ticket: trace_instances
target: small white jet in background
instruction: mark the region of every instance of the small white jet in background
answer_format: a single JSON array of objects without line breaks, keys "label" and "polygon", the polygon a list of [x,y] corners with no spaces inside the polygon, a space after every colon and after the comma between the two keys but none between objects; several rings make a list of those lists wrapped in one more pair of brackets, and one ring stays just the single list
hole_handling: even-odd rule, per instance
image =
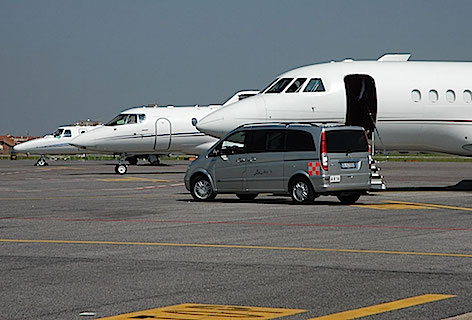
[{"label": "small white jet in background", "polygon": [[47,155],[67,155],[82,154],[83,150],[69,144],[73,139],[84,133],[102,126],[100,122],[83,121],[85,122],[79,122],[73,125],[60,126],[54,133],[48,134],[43,137],[25,142],[14,146],[13,151],[20,153],[26,153],[41,156],[35,164],[37,166],[44,166],[48,165],[46,158]]},{"label": "small white jet in background", "polygon": [[78,147],[84,152],[93,152],[119,154],[121,158],[115,168],[115,172],[124,175],[127,171],[126,159],[132,156],[138,156],[143,154],[166,155],[172,153],[178,153],[194,155],[198,155],[204,152],[218,140],[195,129],[195,124],[203,117],[225,106],[230,105],[258,93],[259,91],[239,91],[222,105],[196,106],[161,106],[154,105],[131,108],[122,112],[103,126],[79,136],[72,141],[72,145]]}]

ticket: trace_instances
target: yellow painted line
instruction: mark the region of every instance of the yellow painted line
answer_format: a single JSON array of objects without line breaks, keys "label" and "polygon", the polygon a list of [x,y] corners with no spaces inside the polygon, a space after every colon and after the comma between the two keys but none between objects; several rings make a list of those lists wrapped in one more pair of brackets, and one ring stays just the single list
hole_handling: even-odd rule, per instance
[{"label": "yellow painted line", "polygon": [[472,254],[445,253],[425,252],[396,251],[376,250],[348,249],[313,248],[287,247],[268,246],[234,245],[212,244],[165,243],[145,242],[126,242],[104,241],[69,240],[38,240],[16,239],[0,239],[0,242],[11,243],[40,243],[63,244],[84,244],[107,245],[125,245],[148,246],[188,247],[199,248],[217,248],[240,249],[278,250],[291,251],[322,252],[354,253],[375,254],[413,255],[420,256],[456,257],[467,258],[472,258]]},{"label": "yellow painted line", "polygon": [[421,205],[417,204],[395,203],[384,203],[380,204],[373,204],[355,205],[353,206],[372,209],[381,210],[413,210],[422,209],[431,210],[436,209],[436,208],[429,206]]},{"label": "yellow painted line", "polygon": [[110,317],[100,318],[98,320],[116,320],[139,319],[151,319],[172,320],[170,319],[187,320],[212,319],[217,320],[240,319],[272,319],[296,314],[306,312],[306,310],[296,309],[270,308],[221,305],[193,304],[181,304],[179,305],[171,306],[134,312]]},{"label": "yellow painted line", "polygon": [[133,182],[137,181],[156,182],[173,182],[173,180],[167,180],[150,178],[130,177],[122,177],[120,178],[109,178],[97,179],[98,181],[109,182]]},{"label": "yellow painted line", "polygon": [[341,312],[319,317],[308,319],[309,320],[336,320],[355,319],[377,314],[405,308],[441,300],[455,297],[455,295],[433,294],[427,294],[418,296],[395,301],[371,306],[358,309]]},{"label": "yellow painted line", "polygon": [[472,208],[464,207],[452,206],[436,204],[422,203],[409,202],[399,201],[387,201],[390,203],[400,204],[409,205],[415,205],[433,208],[438,208],[455,210],[468,211],[472,211]]}]

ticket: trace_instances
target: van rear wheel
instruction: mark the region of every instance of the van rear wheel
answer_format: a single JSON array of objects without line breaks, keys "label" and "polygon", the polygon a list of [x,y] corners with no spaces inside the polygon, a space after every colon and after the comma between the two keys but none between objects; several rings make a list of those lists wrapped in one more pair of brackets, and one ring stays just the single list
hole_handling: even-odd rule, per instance
[{"label": "van rear wheel", "polygon": [[198,175],[191,180],[191,189],[190,189],[192,197],[196,200],[201,201],[205,201],[214,199],[216,197],[216,193],[213,189],[211,183],[207,177],[202,175]]},{"label": "van rear wheel", "polygon": [[258,195],[257,193],[255,194],[238,193],[235,195],[240,199],[246,201],[254,200]]},{"label": "van rear wheel", "polygon": [[337,195],[337,197],[342,204],[347,204],[345,205],[354,204],[360,197],[360,193],[343,193],[345,194],[341,194]]},{"label": "van rear wheel", "polygon": [[315,197],[315,193],[313,188],[311,184],[307,179],[303,178],[296,178],[291,184],[290,189],[290,193],[292,198],[294,202],[299,203],[310,203],[314,201]]}]

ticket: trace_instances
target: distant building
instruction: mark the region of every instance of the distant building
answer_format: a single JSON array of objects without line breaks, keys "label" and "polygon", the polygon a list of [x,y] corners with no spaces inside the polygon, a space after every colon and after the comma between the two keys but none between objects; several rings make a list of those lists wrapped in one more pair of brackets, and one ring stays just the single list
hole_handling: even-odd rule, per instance
[{"label": "distant building", "polygon": [[17,144],[31,140],[35,139],[40,137],[28,136],[17,136],[8,135],[4,136],[0,136],[0,154],[10,154],[13,149],[13,147]]}]

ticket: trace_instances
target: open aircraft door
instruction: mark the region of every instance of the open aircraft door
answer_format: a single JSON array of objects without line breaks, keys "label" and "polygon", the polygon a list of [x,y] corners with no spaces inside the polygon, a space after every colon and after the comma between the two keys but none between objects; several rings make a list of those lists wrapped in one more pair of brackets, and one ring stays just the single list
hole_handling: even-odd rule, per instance
[{"label": "open aircraft door", "polygon": [[170,148],[171,142],[172,136],[171,138],[172,131],[171,124],[169,120],[165,118],[160,118],[156,120],[155,127],[156,136],[154,148],[156,150],[166,150]]},{"label": "open aircraft door", "polygon": [[370,139],[375,129],[377,117],[377,99],[375,81],[370,75],[354,74],[352,75],[347,75],[344,79],[347,99],[346,114],[346,125],[351,125],[364,127]]}]

